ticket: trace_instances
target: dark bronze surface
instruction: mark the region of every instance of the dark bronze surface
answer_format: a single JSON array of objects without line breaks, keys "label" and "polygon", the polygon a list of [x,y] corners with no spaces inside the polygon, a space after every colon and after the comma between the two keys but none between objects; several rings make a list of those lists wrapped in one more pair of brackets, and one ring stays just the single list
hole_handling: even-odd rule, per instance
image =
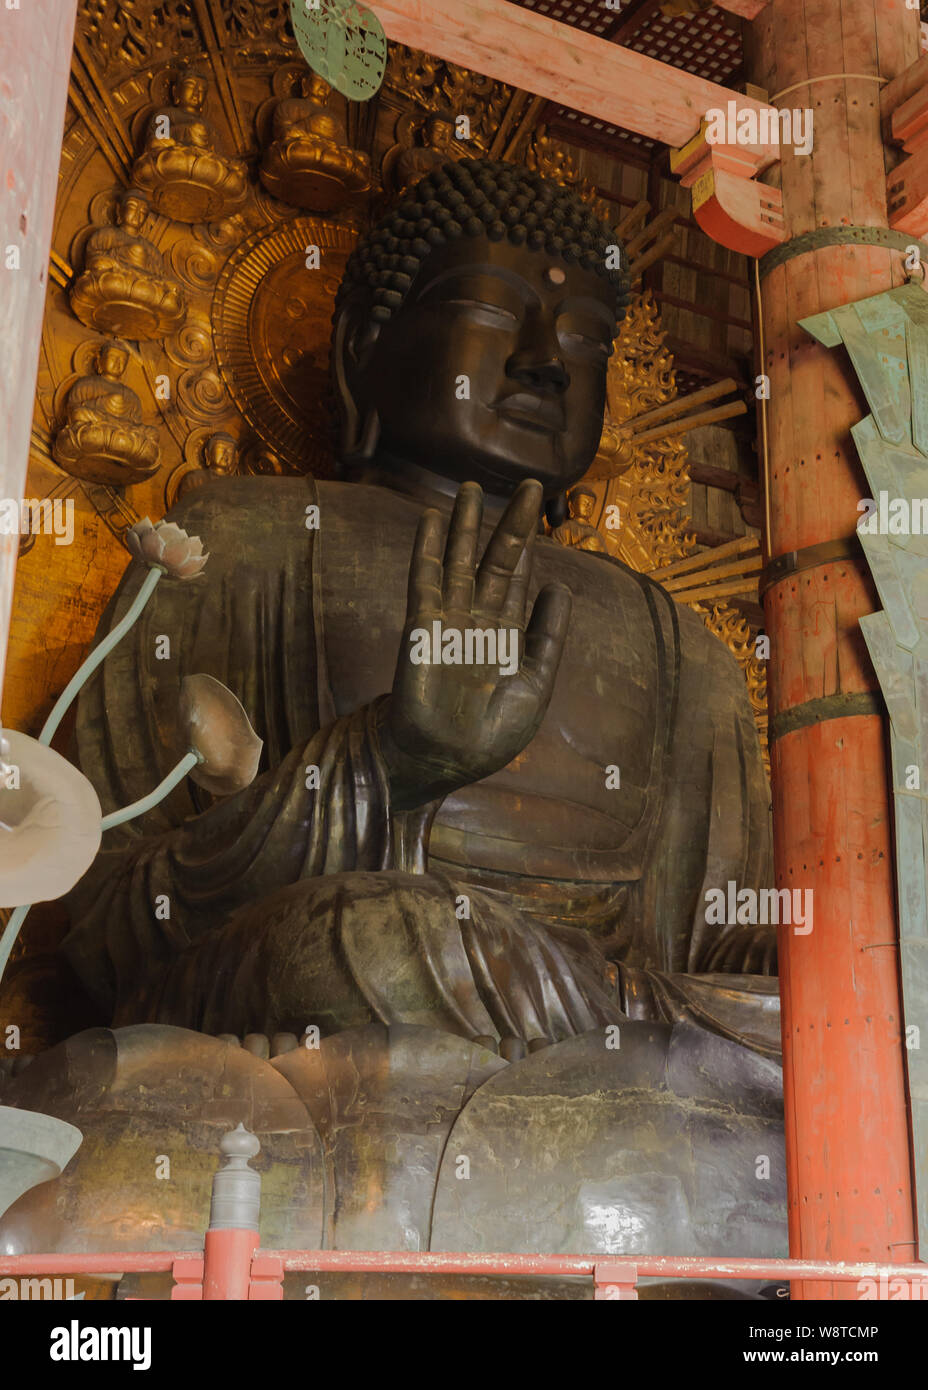
[{"label": "dark bronze surface", "polygon": [[[390,242],[373,236],[354,254],[335,321],[334,376],[340,403],[344,479],[222,478],[184,498],[171,516],[209,545],[210,564],[194,584],[161,583],[143,617],[84,693],[77,725],[81,760],[107,811],[141,797],[178,756],[178,687],[188,673],[209,673],[236,694],[265,747],[253,785],[202,810],[184,785],[141,821],[117,830],[72,897],[67,956],[97,1002],[101,1022],[158,1024],[240,1037],[321,1031],[322,1048],[247,1060],[304,1099],[340,1197],[327,1239],[354,1245],[498,1247],[497,1208],[507,1207],[506,1241],[521,1249],[580,1248],[591,1236],[581,1193],[602,1210],[603,1250],[613,1229],[646,1234],[648,1249],[781,1253],[784,1225],[779,1187],[755,1180],[754,1156],[767,1152],[781,1176],[774,1000],[769,978],[740,973],[773,961],[772,928],[707,925],[705,891],[770,884],[768,794],[746,690],[726,648],[654,583],[611,558],[539,536],[541,507],[583,477],[598,446],[620,283],[601,269],[610,231],[590,226],[585,206],[510,166],[482,166],[446,185],[433,172],[390,226],[410,254],[392,269]],[[414,631],[437,624],[460,635],[516,632],[516,665],[412,663]],[[443,1187],[459,1129],[487,1157],[473,1186]],[[130,569],[102,626],[119,621],[142,579]],[[154,634],[170,634],[174,659],[156,661]],[[606,1050],[607,1030],[619,1028],[622,1050]],[[562,1232],[551,1213],[575,1204]]]}]

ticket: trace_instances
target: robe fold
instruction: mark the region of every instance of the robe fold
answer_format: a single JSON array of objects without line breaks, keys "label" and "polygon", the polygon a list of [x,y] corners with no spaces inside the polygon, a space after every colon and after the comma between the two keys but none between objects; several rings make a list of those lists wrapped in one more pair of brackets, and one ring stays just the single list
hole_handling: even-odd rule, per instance
[{"label": "robe fold", "polygon": [[[187,750],[177,711],[181,680],[206,671],[234,691],[265,744],[258,777],[246,791],[216,802],[187,783],[139,820],[109,832],[94,864],[69,897],[72,926],[63,949],[85,985],[114,1023],[159,1021],[216,1033],[300,1031],[312,1022],[330,1032],[370,1021],[429,1024],[463,1035],[555,1041],[632,1017],[691,1019],[770,1055],[778,1049],[777,991],[769,978],[713,973],[723,947],[728,970],[757,955],[757,931],[705,923],[705,892],[710,887],[766,885],[771,861],[766,785],[743,682],[723,647],[651,581],[626,571],[650,630],[641,635],[653,655],[653,754],[637,823],[597,860],[588,855],[568,879],[455,862],[452,835],[430,854],[430,830],[438,805],[396,815],[376,733],[378,698],[339,715],[329,675],[321,547],[338,528],[312,530],[301,522],[312,506],[376,505],[388,519],[393,500],[368,497],[380,489],[277,478],[227,480],[199,490],[171,515],[192,534],[201,534],[211,554],[204,573],[191,581],[162,580],[142,617],[82,693],[78,718],[79,758],[107,813],[146,794]],[[132,566],[101,622],[101,636],[122,618],[144,579],[142,566]],[[708,680],[723,693],[700,715],[698,694]]]}]

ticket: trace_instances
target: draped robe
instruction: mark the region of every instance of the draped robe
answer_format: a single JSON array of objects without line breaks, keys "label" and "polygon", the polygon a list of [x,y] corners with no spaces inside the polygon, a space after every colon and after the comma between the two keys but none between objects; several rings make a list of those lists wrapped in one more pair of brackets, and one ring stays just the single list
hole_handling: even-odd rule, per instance
[{"label": "draped robe", "polygon": [[[377,591],[403,591],[419,506],[387,489],[303,479],[221,479],[182,502],[170,516],[210,549],[206,570],[193,581],[162,580],[140,620],[81,696],[78,724],[79,763],[97,788],[105,813],[145,795],[186,750],[176,708],[183,675],[207,671],[237,694],[265,745],[257,779],[238,795],[215,801],[186,782],[141,819],[108,833],[97,860],[69,897],[72,926],[63,950],[112,1023],[156,1021],[212,1032],[336,1031],[368,1022],[427,1024],[468,1037],[555,1041],[627,1018],[690,1019],[771,1056],[778,1050],[778,996],[769,968],[769,931],[705,924],[707,889],[770,883],[769,796],[744,682],[724,646],[654,583],[609,559],[538,542],[538,582],[562,576],[575,591],[570,638],[549,714],[534,742],[552,761],[552,786],[563,787],[551,749],[567,750],[592,732],[570,726],[569,682],[602,682],[596,644],[606,612],[621,680],[602,708],[625,701],[600,763],[621,765],[626,824],[578,805],[575,839],[565,831],[574,815],[561,790],[512,790],[503,772],[439,804],[396,814],[375,726],[399,644],[403,612],[373,613]],[[133,565],[100,623],[100,636],[121,619],[145,576]]]}]

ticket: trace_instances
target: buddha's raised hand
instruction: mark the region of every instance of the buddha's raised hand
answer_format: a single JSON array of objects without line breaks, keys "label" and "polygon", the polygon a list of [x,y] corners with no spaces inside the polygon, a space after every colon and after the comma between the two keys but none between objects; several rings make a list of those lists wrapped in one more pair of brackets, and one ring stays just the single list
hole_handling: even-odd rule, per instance
[{"label": "buddha's raised hand", "polygon": [[384,706],[380,724],[381,741],[390,776],[393,805],[407,810],[480,780],[505,766],[526,747],[540,726],[550,700],[567,633],[572,598],[564,585],[549,584],[539,592],[526,623],[527,592],[542,495],[541,484],[528,479],[516,490],[477,564],[484,495],[477,483],[464,483],[458,493],[445,541],[443,517],[437,510],[427,509],[420,519],[410,568],[406,622],[392,690]]}]

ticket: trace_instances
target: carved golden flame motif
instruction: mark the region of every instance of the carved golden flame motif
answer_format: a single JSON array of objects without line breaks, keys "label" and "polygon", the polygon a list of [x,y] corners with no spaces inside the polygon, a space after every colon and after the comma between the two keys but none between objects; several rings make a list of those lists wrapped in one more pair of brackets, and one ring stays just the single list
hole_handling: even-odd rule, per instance
[{"label": "carved golden flame motif", "polygon": [[[606,417],[598,454],[584,481],[597,496],[589,518],[597,527],[608,552],[640,572],[649,573],[700,551],[688,527],[689,481],[687,450],[682,440],[670,437],[638,443],[621,427],[637,416],[677,397],[672,355],[666,347],[658,309],[651,293],[635,296],[618,334],[608,372]],[[723,641],[739,662],[747,684],[763,752],[767,760],[767,704],[765,663],[757,658],[752,629],[741,613],[727,602],[687,601],[685,592],[675,597],[698,613],[708,628]],[[707,552],[706,572],[711,575],[711,552]]]}]

